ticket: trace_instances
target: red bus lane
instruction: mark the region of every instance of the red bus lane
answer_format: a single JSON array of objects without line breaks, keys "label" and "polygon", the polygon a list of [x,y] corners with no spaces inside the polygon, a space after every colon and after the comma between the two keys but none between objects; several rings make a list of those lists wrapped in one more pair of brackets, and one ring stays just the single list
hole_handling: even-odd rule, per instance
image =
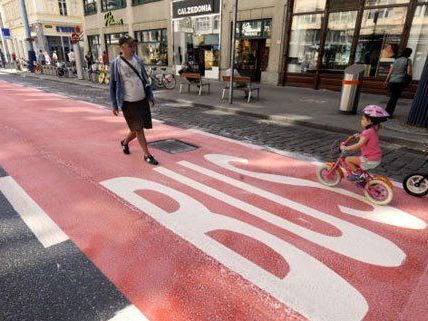
[{"label": "red bus lane", "polygon": [[423,320],[427,311],[425,295],[428,277],[426,272],[428,243],[426,200],[412,198],[396,187],[393,202],[388,206],[381,207],[369,205],[360,192],[345,182],[337,188],[328,188],[317,182],[314,164],[263,151],[257,148],[197,131],[179,129],[159,123],[149,132],[148,140],[152,142],[172,138],[197,146],[196,150],[174,154],[152,149],[161,164],[157,168],[144,164],[136,144],[131,145],[131,156],[123,156],[118,142],[125,132],[124,121],[111,115],[111,111],[87,103],[2,82],[0,86],[3,108],[0,132],[0,163],[11,176],[81,250],[150,320]]}]

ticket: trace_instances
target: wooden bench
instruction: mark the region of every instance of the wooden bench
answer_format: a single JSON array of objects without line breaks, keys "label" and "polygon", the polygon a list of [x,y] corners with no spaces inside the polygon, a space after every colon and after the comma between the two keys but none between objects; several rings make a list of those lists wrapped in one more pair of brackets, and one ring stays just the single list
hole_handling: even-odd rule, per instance
[{"label": "wooden bench", "polygon": [[[251,100],[252,96],[252,92],[255,91],[257,92],[257,99],[259,99],[259,94],[260,88],[258,84],[252,83],[251,78],[249,77],[238,76],[234,76],[233,79],[233,88],[237,90],[243,90],[247,95],[247,102],[249,103]],[[225,92],[229,90],[230,88],[230,76],[223,76],[222,79],[223,79],[224,87],[223,87],[221,100],[223,100],[225,95]]]},{"label": "wooden bench", "polygon": [[190,92],[190,88],[191,86],[195,86],[199,88],[199,96],[200,94],[201,96],[203,87],[207,87],[208,89],[208,93],[210,93],[210,84],[207,79],[203,78],[200,73],[190,72],[185,72],[187,73],[182,73],[180,76],[180,85],[179,92],[182,93],[182,89],[185,84],[188,88],[188,92]]}]

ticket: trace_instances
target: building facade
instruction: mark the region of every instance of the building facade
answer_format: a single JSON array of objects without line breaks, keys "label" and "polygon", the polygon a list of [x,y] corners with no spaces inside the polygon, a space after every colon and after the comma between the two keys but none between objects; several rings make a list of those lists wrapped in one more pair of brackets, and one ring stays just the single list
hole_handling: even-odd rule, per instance
[{"label": "building facade", "polygon": [[[236,62],[239,72],[266,83],[340,90],[344,69],[355,62],[365,66],[363,91],[378,92],[394,57],[407,47],[413,48],[414,82],[409,91],[415,91],[428,51],[428,0],[267,0],[263,1],[238,0],[238,22],[236,28],[236,41],[233,45],[236,51]],[[98,55],[105,49],[111,59],[119,53],[118,40],[121,35],[128,34],[138,39],[138,50],[149,65],[161,65],[176,69],[185,62],[189,62],[210,78],[217,78],[228,68],[230,59],[232,10],[235,0],[83,0],[85,16],[85,29],[87,36],[87,49]]]},{"label": "building facade", "polygon": [[[121,35],[128,34],[138,39],[138,52],[149,65],[167,66],[176,70],[185,62],[190,62],[208,78],[218,79],[223,71],[228,68],[230,55],[232,10],[233,0],[187,0],[179,1],[163,0],[159,1],[147,0],[84,0],[85,24],[85,31],[88,40],[86,50],[91,50],[97,57],[105,50],[111,60],[119,53],[118,42]],[[282,36],[286,5],[286,0],[267,0],[262,3],[251,0],[240,0],[237,29],[238,33],[235,46],[237,51],[237,64],[241,73],[262,81],[277,84],[281,70]]]},{"label": "building facade", "polygon": [[[51,54],[56,50],[59,60],[66,60],[66,53],[71,50],[70,35],[76,31],[76,27],[83,28],[83,9],[81,0],[26,0],[27,13],[31,30],[31,34],[35,51],[39,53],[39,50],[45,51]],[[18,58],[19,57],[27,59],[27,51],[25,41],[25,34],[19,0],[0,0],[0,9],[3,19],[3,25],[10,30],[10,39],[6,40],[9,54],[15,53]]]},{"label": "building facade", "polygon": [[414,92],[421,74],[428,52],[428,0],[289,0],[287,7],[287,21],[284,32],[284,39],[288,39],[283,54],[285,58],[280,83],[285,85],[305,86],[315,88],[340,89],[344,69],[351,64],[356,63],[365,65],[363,88],[366,92],[379,93],[379,89],[387,74],[394,57],[407,47],[414,49],[412,54],[414,83],[407,91]]}]

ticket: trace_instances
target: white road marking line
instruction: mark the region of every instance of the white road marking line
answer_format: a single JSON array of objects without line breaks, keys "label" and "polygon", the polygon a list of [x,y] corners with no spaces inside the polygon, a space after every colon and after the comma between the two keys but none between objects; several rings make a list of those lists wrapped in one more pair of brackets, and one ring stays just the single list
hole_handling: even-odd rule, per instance
[{"label": "white road marking line", "polygon": [[129,305],[129,306],[115,313],[115,316],[109,320],[107,321],[149,321],[149,319],[143,315],[141,311],[136,307],[133,305]]},{"label": "white road marking line", "polygon": [[11,176],[0,177],[0,190],[20,216],[24,222],[34,234],[40,242],[45,248],[61,243],[69,239],[69,238],[44,211],[25,191]]}]

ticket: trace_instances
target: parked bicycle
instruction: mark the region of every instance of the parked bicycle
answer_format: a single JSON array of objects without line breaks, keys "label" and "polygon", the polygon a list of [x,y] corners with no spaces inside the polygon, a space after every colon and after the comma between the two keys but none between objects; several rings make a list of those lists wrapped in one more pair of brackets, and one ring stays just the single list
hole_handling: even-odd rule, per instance
[{"label": "parked bicycle", "polygon": [[57,62],[56,65],[56,75],[61,78],[65,76],[66,70],[66,68],[65,63],[61,62]]},{"label": "parked bicycle", "polygon": [[40,63],[36,62],[34,62],[34,73],[39,74],[43,73],[43,67]]},{"label": "parked bicycle", "polygon": [[428,174],[427,172],[425,173],[414,173],[410,174],[404,178],[403,183],[403,187],[406,192],[410,195],[420,197],[427,195],[428,195]]},{"label": "parked bicycle", "polygon": [[[363,169],[359,169],[360,178],[353,183],[358,187],[364,189],[364,193],[367,199],[371,202],[378,205],[387,205],[393,200],[393,185],[385,176],[375,176]],[[344,176],[348,177],[353,175],[352,169],[345,161],[346,151],[341,151],[340,155],[335,163],[329,162],[320,166],[317,170],[317,177],[324,185],[332,187],[338,185]],[[345,141],[340,143],[345,145],[354,139],[354,135],[348,137]],[[337,148],[335,143],[333,149]]]},{"label": "parked bicycle", "polygon": [[151,84],[154,89],[159,89],[163,88],[170,89],[174,89],[176,85],[176,81],[175,76],[171,73],[166,73],[167,68],[163,67],[160,68],[160,72],[157,71],[157,67],[149,67],[148,70],[148,75],[150,79]]}]

